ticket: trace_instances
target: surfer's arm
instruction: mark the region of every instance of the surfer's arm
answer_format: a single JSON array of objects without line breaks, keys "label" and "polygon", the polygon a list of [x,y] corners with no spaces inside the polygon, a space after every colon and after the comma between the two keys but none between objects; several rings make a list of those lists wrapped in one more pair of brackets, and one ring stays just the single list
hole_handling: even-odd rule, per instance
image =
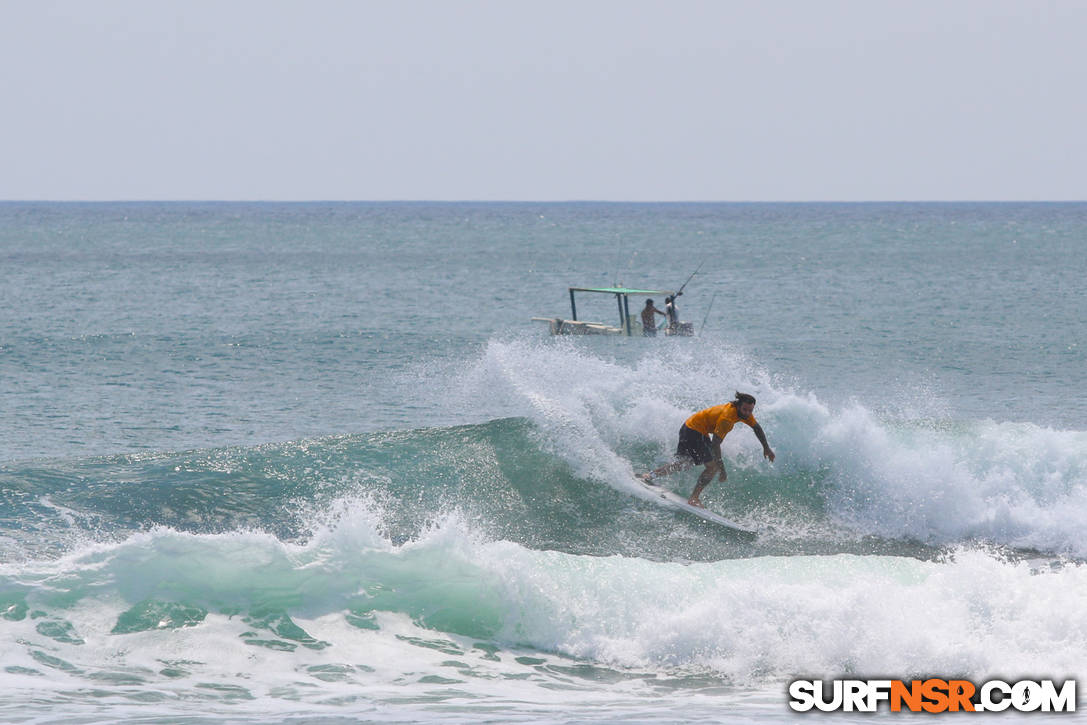
[{"label": "surfer's arm", "polygon": [[776,457],[769,445],[765,434],[760,425],[757,423],[751,426],[753,431],[763,447],[763,455],[772,463]]},{"label": "surfer's arm", "polygon": [[719,437],[715,433],[710,435],[710,442],[711,452],[716,463],[722,464],[722,451],[723,437]]},{"label": "surfer's arm", "polygon": [[718,480],[723,481],[727,480],[727,473],[723,463],[722,449],[723,438],[719,437],[715,434],[711,434],[710,439],[710,446],[713,457],[713,461],[719,469]]}]

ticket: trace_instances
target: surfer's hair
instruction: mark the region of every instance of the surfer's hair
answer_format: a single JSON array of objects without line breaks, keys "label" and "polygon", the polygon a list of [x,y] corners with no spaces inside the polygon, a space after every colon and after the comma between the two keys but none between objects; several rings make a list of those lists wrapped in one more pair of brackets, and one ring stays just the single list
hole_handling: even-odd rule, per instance
[{"label": "surfer's hair", "polygon": [[749,403],[755,405],[756,401],[755,397],[747,393],[735,392],[735,403],[739,405],[740,404]]}]

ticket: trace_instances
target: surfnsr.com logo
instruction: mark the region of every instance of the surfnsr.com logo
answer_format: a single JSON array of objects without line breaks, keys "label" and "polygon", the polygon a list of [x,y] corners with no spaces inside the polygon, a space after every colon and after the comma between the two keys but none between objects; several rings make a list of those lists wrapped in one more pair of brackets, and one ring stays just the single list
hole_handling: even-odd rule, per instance
[{"label": "surfnsr.com logo", "polygon": [[1022,712],[1076,712],[1076,680],[1066,680],[1058,686],[1053,680],[1026,680],[1010,683],[1000,680],[991,680],[979,685],[967,680],[931,678],[906,682],[901,680],[879,679],[855,680],[832,680],[829,687],[820,680],[795,680],[789,686],[790,708],[797,712],[818,711],[876,712],[884,702],[892,712],[998,712],[1010,709]]}]

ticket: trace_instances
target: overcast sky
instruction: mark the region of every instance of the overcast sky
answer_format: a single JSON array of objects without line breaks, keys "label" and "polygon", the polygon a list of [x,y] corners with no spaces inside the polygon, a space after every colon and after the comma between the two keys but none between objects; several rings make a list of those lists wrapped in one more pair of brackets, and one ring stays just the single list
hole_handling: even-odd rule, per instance
[{"label": "overcast sky", "polygon": [[432,1],[232,0],[0,0],[0,199],[478,200],[1087,200],[1087,3],[1082,0],[765,0],[705,2],[624,0]]}]

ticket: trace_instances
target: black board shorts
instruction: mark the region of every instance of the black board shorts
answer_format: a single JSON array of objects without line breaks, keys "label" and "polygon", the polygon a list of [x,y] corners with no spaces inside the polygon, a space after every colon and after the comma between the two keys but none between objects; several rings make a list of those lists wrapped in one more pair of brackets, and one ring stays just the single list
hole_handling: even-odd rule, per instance
[{"label": "black board shorts", "polygon": [[711,450],[709,437],[690,428],[685,424],[680,428],[679,439],[676,451],[676,456],[689,458],[694,464],[699,465],[707,463],[713,458]]}]

